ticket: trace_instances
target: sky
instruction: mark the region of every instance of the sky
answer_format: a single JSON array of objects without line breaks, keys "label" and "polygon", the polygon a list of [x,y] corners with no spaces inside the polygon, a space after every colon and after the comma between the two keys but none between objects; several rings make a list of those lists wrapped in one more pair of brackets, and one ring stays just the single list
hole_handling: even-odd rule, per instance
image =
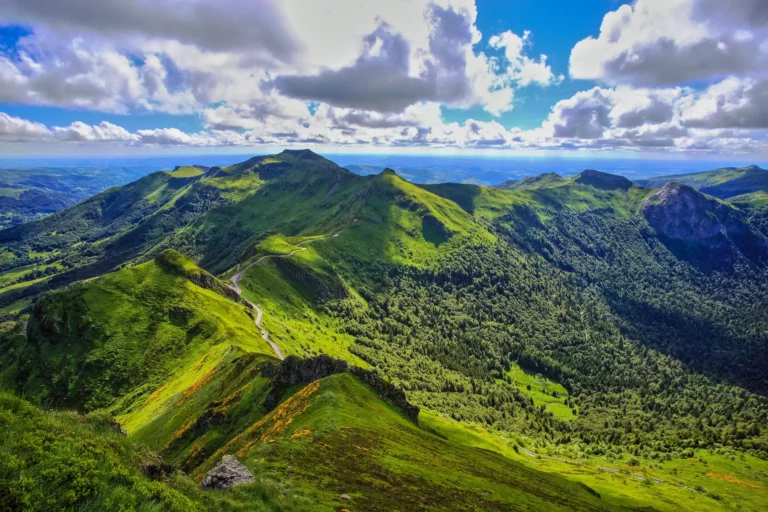
[{"label": "sky", "polygon": [[763,159],[768,155],[768,0],[586,0],[65,0],[0,0],[0,157],[238,153],[264,153],[287,147],[308,147],[322,153],[526,156],[614,156],[640,158]]}]

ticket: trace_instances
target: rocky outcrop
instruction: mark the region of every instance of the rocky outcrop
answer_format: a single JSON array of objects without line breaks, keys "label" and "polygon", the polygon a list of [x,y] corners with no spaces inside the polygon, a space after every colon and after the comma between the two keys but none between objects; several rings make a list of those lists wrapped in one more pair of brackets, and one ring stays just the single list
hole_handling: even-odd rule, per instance
[{"label": "rocky outcrop", "polygon": [[233,455],[225,455],[217,465],[207,473],[202,482],[203,489],[218,489],[223,490],[235,485],[254,482],[254,478],[250,471]]},{"label": "rocky outcrop", "polygon": [[288,388],[297,384],[308,383],[333,375],[343,373],[350,373],[372,387],[379,396],[404,411],[407,417],[417,423],[420,410],[418,406],[408,403],[404,391],[388,382],[375,372],[350,365],[345,361],[325,355],[305,359],[294,356],[289,356],[278,365],[266,365],[262,367],[262,376],[273,379],[273,387],[265,401],[265,407],[269,410],[274,409],[279,403],[282,396]]},{"label": "rocky outcrop", "polygon": [[632,187],[632,182],[625,177],[594,170],[585,170],[574,179],[574,182],[591,186],[595,188],[609,190],[627,190]]},{"label": "rocky outcrop", "polygon": [[642,214],[648,222],[664,239],[683,243],[686,255],[715,264],[732,264],[736,250],[754,262],[764,262],[768,256],[768,244],[762,235],[752,231],[743,213],[732,205],[705,195],[686,185],[671,182],[645,200],[642,209]]},{"label": "rocky outcrop", "polygon": [[743,220],[739,218],[740,212],[731,206],[705,196],[687,185],[671,182],[645,200],[642,209],[643,216],[658,232],[670,238],[687,241],[692,241],[712,246],[721,246],[727,243],[727,231],[729,226],[733,229],[742,230],[738,226],[743,224]]}]

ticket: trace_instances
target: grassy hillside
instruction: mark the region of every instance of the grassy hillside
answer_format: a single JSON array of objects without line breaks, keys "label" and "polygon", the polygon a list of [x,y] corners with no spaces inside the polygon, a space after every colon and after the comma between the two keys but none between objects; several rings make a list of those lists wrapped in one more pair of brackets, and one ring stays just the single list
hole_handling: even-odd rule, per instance
[{"label": "grassy hillside", "polygon": [[[92,204],[92,219],[77,207],[19,231],[6,231],[2,300],[21,299],[110,265],[127,265],[125,269],[40,298],[31,312],[27,339],[10,319],[2,344],[5,380],[34,400],[86,409],[101,408],[116,416],[131,436],[199,480],[223,454],[235,452],[256,474],[279,481],[289,503],[318,503],[318,509],[442,509],[495,510],[606,509],[651,507],[655,509],[759,510],[765,494],[768,451],[768,402],[766,398],[768,277],[765,268],[736,250],[726,265],[705,269],[683,256],[642,215],[643,206],[655,191],[597,171],[510,190],[469,185],[413,185],[390,170],[359,177],[308,151],[294,151],[210,169],[193,177],[159,173],[115,192],[112,200]],[[421,424],[414,424],[355,376],[322,374],[282,387],[272,369],[276,359],[252,320],[259,310],[262,326],[285,355],[307,357],[326,354],[377,372],[423,410]],[[225,284],[234,276],[254,311]],[[247,488],[226,495],[246,508]],[[133,223],[121,214],[139,211],[150,211]],[[764,220],[753,209],[748,221],[759,229]],[[18,279],[47,265],[51,274]]]},{"label": "grassy hillside", "polygon": [[265,354],[273,354],[268,345],[256,335],[256,328],[245,307],[225,295],[227,288],[178,253],[164,252],[153,261],[90,281],[72,289],[47,295],[36,303],[27,328],[28,338],[9,341],[3,349],[5,359],[16,361],[15,367],[5,369],[6,378],[26,395],[40,401],[50,400],[60,404],[88,410],[111,405],[114,399],[129,394],[138,397],[144,390],[151,391],[174,376],[182,365],[198,360],[211,350],[222,352],[236,349]]}]

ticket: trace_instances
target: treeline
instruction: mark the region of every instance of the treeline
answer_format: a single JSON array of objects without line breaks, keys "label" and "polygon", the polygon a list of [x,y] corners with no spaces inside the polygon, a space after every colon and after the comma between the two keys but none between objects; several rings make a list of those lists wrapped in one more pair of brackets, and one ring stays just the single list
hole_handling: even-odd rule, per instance
[{"label": "treeline", "polygon": [[[519,230],[519,225],[502,222],[496,228],[501,240],[496,246],[467,245],[447,254],[431,268],[420,269],[384,264],[353,264],[351,273],[367,306],[353,300],[333,301],[325,306],[357,340],[352,351],[381,370],[390,382],[408,391],[410,399],[459,419],[479,422],[499,429],[538,433],[555,442],[582,442],[593,447],[612,446],[635,453],[675,453],[687,448],[732,446],[768,457],[768,410],[765,349],[767,288],[763,269],[741,266],[729,273],[705,274],[673,257],[648,231],[641,220],[610,221],[593,214],[561,214],[551,225]],[[511,361],[562,383],[571,394],[567,402],[576,416],[571,422],[557,419],[510,384],[507,372]]]}]

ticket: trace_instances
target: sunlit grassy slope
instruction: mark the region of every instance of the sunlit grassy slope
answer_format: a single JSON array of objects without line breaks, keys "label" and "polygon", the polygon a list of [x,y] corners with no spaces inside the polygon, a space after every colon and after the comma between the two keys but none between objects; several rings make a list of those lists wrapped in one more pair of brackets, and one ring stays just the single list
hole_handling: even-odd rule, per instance
[{"label": "sunlit grassy slope", "polygon": [[[441,436],[417,426],[379,399],[368,386],[349,375],[342,374],[317,381],[299,390],[276,409],[250,426],[225,446],[207,463],[193,473],[199,479],[213,461],[225,453],[236,453],[255,472],[290,479],[294,490],[311,497],[320,511],[342,508],[357,510],[611,510],[615,508],[603,502],[586,488],[561,478],[536,472],[495,453],[448,441]],[[350,502],[339,497],[343,494],[351,496]]]},{"label": "sunlit grassy slope", "polygon": [[538,219],[544,220],[561,211],[583,212],[589,210],[599,210],[606,214],[622,218],[637,214],[644,199],[652,193],[651,189],[638,186],[618,187],[610,182],[601,187],[599,181],[587,183],[580,180],[580,175],[568,180],[558,179],[543,180],[535,186],[524,186],[514,189],[503,189],[477,186],[452,184],[424,185],[424,189],[454,201],[469,213],[479,218],[490,220],[510,214],[519,216],[522,210],[534,213]]},{"label": "sunlit grassy slope", "polygon": [[189,166],[181,166],[171,171],[166,171],[170,176],[174,178],[190,178],[199,176],[205,173],[203,170],[197,167]]},{"label": "sunlit grassy slope", "polygon": [[177,252],[165,252],[153,261],[99,278],[69,290],[45,296],[37,303],[29,325],[29,339],[9,348],[17,354],[16,383],[27,395],[39,400],[51,399],[63,404],[90,409],[110,405],[114,399],[128,393],[137,396],[167,381],[185,365],[222,346],[225,353],[230,347],[256,353],[273,354],[268,345],[256,335],[257,331],[245,307],[224,296],[227,288]]},{"label": "sunlit grassy slope", "polygon": [[[236,453],[260,480],[227,493],[200,493],[185,480],[178,483],[183,495],[197,506],[215,509],[258,510],[276,486],[285,494],[269,507],[287,506],[299,510],[602,510],[630,509],[759,510],[766,497],[766,462],[734,452],[733,457],[696,450],[673,460],[661,460],[656,450],[645,453],[583,452],[579,441],[556,444],[548,431],[532,436],[494,432],[423,410],[420,425],[413,424],[352,375],[338,375],[290,389],[277,409],[269,412],[264,403],[274,384],[261,371],[276,361],[244,305],[225,287],[238,265],[255,263],[240,282],[244,297],[263,308],[262,323],[286,355],[328,354],[360,366],[369,366],[353,352],[355,343],[337,309],[325,307],[330,300],[346,301],[351,310],[365,307],[366,268],[400,266],[430,273],[446,258],[462,258],[467,247],[493,248],[502,224],[544,223],[562,212],[596,211],[609,218],[624,219],[636,215],[651,189],[574,179],[509,190],[463,185],[414,186],[390,171],[366,177],[355,176],[312,152],[287,152],[189,176],[157,173],[127,189],[129,196],[109,195],[60,217],[64,224],[39,224],[6,236],[2,262],[21,260],[21,248],[34,260],[0,275],[12,292],[58,278],[10,284],[34,266],[57,266],[78,256],[89,265],[125,264],[159,253],[160,257],[40,299],[31,315],[28,340],[18,335],[0,349],[0,356],[19,363],[0,370],[3,379],[33,399],[83,409],[103,408],[116,417],[133,442],[144,444],[198,480],[223,454]],[[507,382],[555,418],[574,426],[581,418],[562,384],[513,365],[498,385]],[[169,247],[182,248],[190,258],[173,251],[160,252]]]}]

